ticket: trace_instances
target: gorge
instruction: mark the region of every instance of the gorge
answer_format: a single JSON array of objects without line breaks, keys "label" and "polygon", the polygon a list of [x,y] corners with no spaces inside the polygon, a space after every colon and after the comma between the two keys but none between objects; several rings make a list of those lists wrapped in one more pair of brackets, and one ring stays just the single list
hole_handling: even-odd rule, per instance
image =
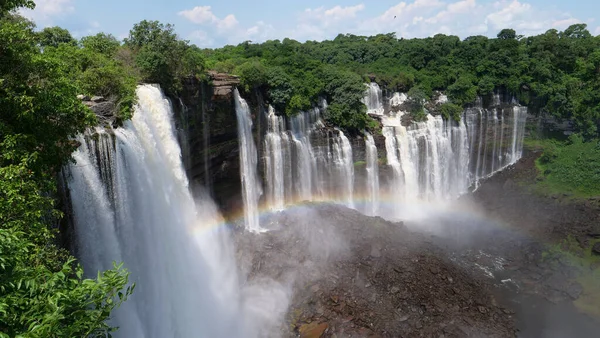
[{"label": "gorge", "polygon": [[[240,128],[239,148],[234,148],[235,139],[231,136],[225,140],[214,135],[212,123],[198,119],[204,114],[186,104],[186,116],[180,115],[181,132],[193,137],[192,143],[200,144],[199,140],[211,139],[209,148],[196,146],[190,158],[183,161],[195,164],[190,176],[198,185],[216,187],[212,192],[226,216],[228,212],[234,215],[242,208],[248,229],[258,229],[259,210],[282,210],[285,206],[305,201],[332,201],[368,214],[377,215],[390,219],[400,219],[403,212],[399,205],[410,201],[441,202],[452,200],[476,188],[479,181],[514,163],[521,157],[528,109],[519,105],[510,97],[502,97],[498,92],[485,107],[480,99],[462,112],[460,121],[444,120],[434,104],[423,122],[411,122],[409,112],[403,111],[406,95],[401,93],[384,96],[377,85],[367,85],[364,101],[378,108],[369,108],[368,113],[379,119],[380,128],[372,134],[347,134],[326,123],[322,116],[327,113],[327,101],[323,99],[319,106],[291,117],[279,113],[260,98],[260,92],[251,95],[258,98],[250,107],[237,91],[221,97],[215,117],[224,129]],[[205,154],[220,152],[221,148],[225,152],[211,158]],[[185,129],[194,124],[203,124],[201,128]],[[220,189],[228,186],[238,186],[234,189]],[[239,159],[230,154],[237,150]],[[215,106],[210,101],[201,106]]]},{"label": "gorge", "polygon": [[[193,153],[193,143],[199,139],[217,149],[223,146],[203,132],[216,129],[209,126],[193,129],[194,119],[208,120],[201,109],[214,104],[212,95],[202,105],[167,99],[157,85],[140,85],[136,92],[138,99],[133,119],[119,128],[99,127],[77,137],[80,147],[74,154],[75,163],[68,166],[64,174],[71,202],[75,252],[88,272],[109,269],[113,261],[123,261],[131,269],[131,281],[137,284],[135,293],[114,315],[114,325],[119,326],[118,337],[189,337],[200,331],[209,336],[253,336],[272,331],[286,311],[290,286],[272,280],[267,291],[263,284],[243,287],[246,274],[237,265],[229,229],[221,215],[236,217],[224,204],[220,209],[209,198],[224,193],[205,189],[226,184],[215,178],[204,187],[190,187],[184,161],[201,168],[218,168],[219,157],[209,158],[212,148]],[[416,202],[446,203],[476,188],[478,181],[517,161],[521,155],[527,110],[511,102],[504,103],[498,97],[491,106],[484,108],[479,101],[464,111],[460,122],[443,120],[441,116],[429,114],[424,122],[405,122],[398,92],[390,99],[378,95],[382,130],[378,134],[347,135],[341,130],[328,127],[322,117],[327,111],[327,103],[292,117],[281,116],[270,106],[250,106],[233,87],[223,98],[231,109],[221,111],[220,121],[234,121],[237,126],[237,153],[230,165],[239,171],[222,179],[238,181],[239,190],[230,196],[220,196],[221,200],[239,199],[235,204],[242,206],[241,219],[230,218],[229,222],[238,223],[250,232],[261,233],[273,227],[273,217],[301,202],[336,203],[371,216],[381,216],[392,221],[407,220],[417,211]],[[213,173],[200,172],[196,178],[219,177]],[[179,112],[175,117],[172,107],[180,103]],[[266,307],[276,312],[260,314]],[[180,149],[188,149],[188,158]],[[191,191],[199,192],[193,199]]]},{"label": "gorge", "polygon": [[[600,95],[600,40],[582,24],[567,20],[539,35],[521,35],[511,28],[471,37],[438,34],[425,38],[409,38],[401,31],[364,36],[342,33],[329,40],[303,42],[288,38],[210,48],[185,41],[173,25],[145,19],[135,24],[127,37],[103,33],[87,36],[26,17],[35,1],[11,0],[0,4],[0,337],[291,337],[593,337],[600,331]],[[206,5],[179,12],[176,17],[231,30],[226,38],[241,41],[235,30],[243,24],[231,15],[222,20]],[[324,18],[345,8],[339,6],[311,11]],[[268,28],[262,21],[246,33]],[[458,7],[436,2],[451,11]]]}]

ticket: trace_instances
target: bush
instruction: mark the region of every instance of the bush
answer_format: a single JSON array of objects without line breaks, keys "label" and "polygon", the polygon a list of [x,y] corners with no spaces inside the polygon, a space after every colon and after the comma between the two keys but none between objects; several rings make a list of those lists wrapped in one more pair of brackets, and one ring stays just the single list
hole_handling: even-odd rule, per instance
[{"label": "bush", "polygon": [[455,104],[451,103],[445,103],[441,105],[440,110],[442,115],[444,119],[448,120],[452,119],[458,122],[460,121],[462,116],[463,108]]}]

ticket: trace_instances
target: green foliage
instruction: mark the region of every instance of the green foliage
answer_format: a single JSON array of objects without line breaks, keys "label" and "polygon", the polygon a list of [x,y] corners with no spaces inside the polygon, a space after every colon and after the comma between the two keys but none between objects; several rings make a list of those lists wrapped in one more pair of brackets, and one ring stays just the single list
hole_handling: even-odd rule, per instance
[{"label": "green foliage", "polygon": [[460,122],[463,110],[461,106],[451,103],[448,102],[441,105],[440,108],[441,113],[444,119],[449,120],[452,118],[455,121]]},{"label": "green foliage", "polygon": [[245,90],[248,91],[264,85],[267,83],[266,67],[258,60],[251,60],[242,64],[236,68],[235,73],[240,76],[240,81]]},{"label": "green foliage", "polygon": [[567,193],[571,194],[575,197],[587,197],[600,195],[600,144],[598,140],[591,140],[585,141],[581,135],[574,134],[566,141],[544,140],[541,144],[544,150],[542,156],[536,161],[543,181],[538,184],[544,193],[551,194],[558,194]]},{"label": "green foliage", "polygon": [[[326,76],[334,68],[339,72],[351,72],[359,75],[363,82],[375,81],[389,90],[407,92],[416,86],[428,98],[435,91],[445,91],[453,104],[460,106],[474,102],[477,95],[486,96],[497,90],[507,91],[529,107],[533,113],[544,111],[564,119],[572,120],[579,131],[587,138],[600,137],[600,39],[591,36],[585,24],[575,24],[563,31],[552,30],[540,35],[525,38],[512,29],[504,29],[493,39],[482,36],[471,36],[462,41],[457,37],[440,34],[424,39],[397,39],[394,34],[380,34],[372,37],[341,34],[331,41],[300,43],[290,39],[270,41],[260,44],[245,42],[239,45],[204,51],[207,68],[240,74],[246,90],[258,87],[264,87],[279,111],[292,114],[306,105],[305,97],[314,106],[321,95],[330,100],[334,98],[332,86]],[[348,99],[359,101],[360,97],[352,92],[337,102],[353,111],[345,114],[360,114]],[[418,120],[426,116],[417,101],[413,100],[412,111]],[[351,128],[345,118],[336,120],[341,128]],[[334,119],[341,111],[329,115]],[[294,103],[289,103],[295,95]]]},{"label": "green foliage", "polygon": [[109,36],[99,35],[83,38],[81,43],[82,47],[72,44],[61,44],[56,47],[48,47],[44,49],[44,55],[52,59],[61,66],[77,89],[78,94],[84,94],[92,96],[99,95],[115,101],[119,106],[119,118],[123,120],[130,118],[135,95],[135,90],[139,77],[135,69],[128,67],[121,61],[115,58],[121,47],[114,44],[115,40]]},{"label": "green foliage", "polygon": [[144,81],[158,83],[168,92],[174,94],[181,90],[181,79],[188,76],[199,76],[204,69],[204,57],[200,49],[195,46],[190,46],[187,41],[179,40],[174,31],[174,26],[170,24],[163,24],[157,21],[150,21],[144,20],[134,25],[125,43],[125,47],[130,48],[134,56],[135,65],[139,70]]},{"label": "green foliage", "polygon": [[20,7],[23,7],[33,9],[35,6],[34,1],[30,0],[3,0],[0,4],[0,19],[2,19],[7,13],[16,9]]},{"label": "green foliage", "polygon": [[286,107],[288,103],[293,95],[293,88],[291,84],[291,79],[282,67],[270,67],[266,73],[266,81],[269,88],[269,98],[274,108],[278,111],[286,111]]},{"label": "green foliage", "polygon": [[[82,87],[79,77],[96,64],[96,57],[81,50],[57,29],[43,31],[44,41],[40,43],[40,35],[33,32],[33,24],[16,16],[0,14],[0,88],[0,337],[72,337],[105,336],[113,330],[106,323],[111,311],[129,296],[132,289],[121,290],[128,284],[127,271],[120,267],[100,273],[96,279],[84,279],[82,270],[65,250],[56,247],[55,231],[52,225],[61,215],[54,207],[53,199],[49,197],[55,190],[55,174],[66,164],[77,145],[71,138],[97,122],[95,116],[76,97]],[[0,10],[10,9],[4,1]],[[14,4],[26,4],[22,1],[10,1]]]},{"label": "green foliage", "polygon": [[450,100],[454,103],[461,106],[468,103],[474,102],[477,96],[477,88],[474,84],[474,78],[470,76],[460,75],[454,83],[447,88],[447,93]]},{"label": "green foliage", "polygon": [[61,44],[76,44],[76,40],[72,37],[68,30],[58,27],[45,27],[42,31],[38,33],[38,40],[41,47],[57,47]]},{"label": "green foliage", "polygon": [[413,86],[407,94],[408,99],[407,99],[406,103],[408,106],[408,111],[412,114],[413,120],[418,122],[426,120],[426,116],[424,108],[424,105],[428,97],[424,91],[421,86]]},{"label": "green foliage", "polygon": [[120,43],[112,34],[99,33],[93,36],[83,37],[80,42],[83,47],[84,48],[91,51],[102,54],[108,57],[114,57],[116,53],[120,46]]}]

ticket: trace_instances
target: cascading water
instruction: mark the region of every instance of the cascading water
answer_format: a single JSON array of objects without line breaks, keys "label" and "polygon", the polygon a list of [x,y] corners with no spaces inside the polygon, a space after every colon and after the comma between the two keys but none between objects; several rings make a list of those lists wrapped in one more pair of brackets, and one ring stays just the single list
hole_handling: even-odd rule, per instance
[{"label": "cascading water", "polygon": [[337,179],[338,200],[343,202],[347,207],[353,207],[354,177],[354,172],[352,150],[351,144],[342,131],[338,131],[338,135],[333,140],[334,143],[333,148],[333,167],[335,170],[335,174],[334,178]]},{"label": "cascading water", "polygon": [[[364,188],[369,200],[362,210],[368,214],[399,218],[405,216],[407,211],[397,207],[383,209],[379,202],[382,194],[389,196],[394,206],[420,201],[442,201],[456,198],[478,184],[480,179],[487,177],[513,163],[521,157],[527,109],[513,103],[512,108],[501,108],[502,103],[499,95],[494,95],[492,109],[482,109],[480,98],[475,107],[465,110],[460,121],[445,120],[439,115],[427,114],[425,121],[411,123],[409,113],[401,111],[408,96],[402,93],[395,93],[389,100],[390,112],[381,117],[383,124],[382,133],[385,139],[387,169],[384,177],[379,176],[377,149],[372,135],[366,134],[364,158],[367,164],[365,182],[354,182],[353,150],[347,137],[340,131],[327,131],[320,119],[320,109],[316,108],[288,119],[278,115],[271,107],[267,117],[269,124],[263,155],[266,175],[267,203],[274,209],[279,210],[294,200],[317,200],[321,198],[328,198],[353,208],[355,186]],[[384,106],[380,88],[374,82],[367,86],[364,102],[371,113],[383,114]],[[443,104],[449,100],[441,93],[435,104]],[[380,187],[378,182],[385,179],[385,185]]]},{"label": "cascading water", "polygon": [[123,261],[131,273],[130,280],[137,284],[134,294],[113,315],[114,324],[121,328],[113,335],[119,337],[235,337],[248,336],[243,318],[239,284],[232,249],[225,231],[214,231],[210,227],[221,222],[220,217],[208,200],[196,206],[188,188],[188,182],[181,159],[181,150],[176,140],[170,104],[158,87],[144,85],[137,88],[138,101],[133,119],[112,133],[98,128],[93,135],[79,136],[81,145],[74,155],[76,163],[66,168],[74,217],[77,253],[87,274],[92,277],[99,271],[111,268],[113,261]]},{"label": "cascading water", "polygon": [[[265,177],[266,203],[272,210],[281,210],[285,204],[296,201],[315,200],[326,198],[330,198],[349,207],[353,207],[354,181],[354,166],[351,143],[342,131],[325,132],[320,116],[322,108],[315,108],[289,118],[277,115],[273,108],[269,107],[267,116],[268,128],[265,138],[263,158]],[[314,136],[322,142],[314,145],[311,140]],[[286,131],[286,121],[288,127]]]},{"label": "cascading water", "polygon": [[368,199],[368,203],[366,213],[371,216],[377,215],[379,210],[379,179],[378,156],[378,151],[373,137],[370,133],[365,133],[366,164],[367,178],[366,187]]},{"label": "cascading water", "polygon": [[[428,115],[425,122],[413,122],[406,126],[401,123],[403,116],[408,113],[399,112],[394,116],[384,118],[383,134],[386,139],[386,146],[388,165],[392,168],[393,182],[389,192],[397,202],[403,202],[417,199],[427,201],[452,199],[466,192],[482,178],[489,176],[515,162],[521,157],[522,143],[527,112],[525,107],[513,106],[511,114],[506,114],[500,109],[486,110],[480,107],[466,110],[460,122],[442,120],[441,116]],[[401,101],[401,95],[395,95],[392,100]],[[507,138],[512,140],[513,147],[506,143]]]},{"label": "cascading water", "polygon": [[257,172],[257,152],[252,133],[252,121],[249,108],[246,102],[240,95],[236,88],[234,92],[236,114],[237,118],[240,159],[240,172],[242,187],[242,194],[244,205],[244,216],[246,229],[252,232],[258,232],[262,231],[259,221],[258,203],[259,199],[262,194],[261,185],[259,184]]},{"label": "cascading water", "polygon": [[382,91],[377,83],[373,82],[366,84],[367,90],[366,88],[364,99],[363,97],[363,102],[367,107],[367,113],[375,115],[384,115],[384,110],[382,96]]},{"label": "cascading water", "polygon": [[289,143],[288,137],[284,132],[284,120],[276,115],[273,107],[269,107],[267,119],[268,119],[268,131],[265,136],[265,152],[272,155],[264,157],[267,192],[268,205],[275,210],[282,210],[286,204],[285,185],[286,187],[284,162],[285,154],[283,147]]}]

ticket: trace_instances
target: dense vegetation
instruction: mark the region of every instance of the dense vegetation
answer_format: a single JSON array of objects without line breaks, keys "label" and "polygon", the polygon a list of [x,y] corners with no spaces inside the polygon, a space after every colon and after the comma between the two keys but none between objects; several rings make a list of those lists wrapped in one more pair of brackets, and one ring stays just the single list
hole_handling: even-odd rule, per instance
[{"label": "dense vegetation", "polygon": [[494,89],[503,89],[513,94],[534,112],[545,112],[560,118],[573,120],[577,130],[589,138],[598,136],[600,119],[600,37],[593,37],[583,24],[575,24],[562,32],[552,29],[541,35],[529,37],[520,36],[512,29],[504,29],[493,39],[482,36],[473,36],[462,40],[457,37],[440,34],[424,39],[398,39],[392,34],[382,34],[370,37],[350,35],[339,35],[331,41],[301,43],[289,39],[270,41],[260,44],[245,43],[206,51],[206,68],[239,74],[246,89],[267,87],[270,100],[279,111],[293,114],[316,103],[319,96],[325,96],[334,107],[329,116],[339,125],[346,128],[363,128],[369,123],[364,117],[364,107],[359,104],[364,89],[360,83],[373,80],[390,90],[406,92],[417,101],[431,96],[434,90],[446,91],[454,106],[445,107],[444,114],[448,117],[456,115],[456,107],[473,102],[477,95],[484,96],[490,95]]},{"label": "dense vegetation", "polygon": [[[96,122],[96,117],[75,97],[85,85],[94,85],[94,80],[84,73],[91,68],[77,72],[63,59],[75,45],[67,31],[52,28],[35,34],[31,23],[8,12],[15,5],[34,5],[28,1],[7,1],[0,4],[0,337],[71,337],[104,336],[112,330],[106,323],[112,309],[126,299],[132,288],[127,286],[127,271],[118,266],[111,270],[99,273],[96,279],[85,279],[81,268],[67,252],[56,245],[55,231],[51,226],[60,216],[51,197],[56,188],[55,175],[69,159],[76,145],[69,139]],[[90,60],[93,67],[102,68],[98,60]]]},{"label": "dense vegetation", "polygon": [[566,194],[574,198],[586,198],[600,195],[600,142],[593,140],[585,142],[580,135],[574,134],[566,139],[544,138],[528,140],[528,146],[542,149],[543,153],[536,163],[540,176],[537,187],[540,192],[546,195]]}]

